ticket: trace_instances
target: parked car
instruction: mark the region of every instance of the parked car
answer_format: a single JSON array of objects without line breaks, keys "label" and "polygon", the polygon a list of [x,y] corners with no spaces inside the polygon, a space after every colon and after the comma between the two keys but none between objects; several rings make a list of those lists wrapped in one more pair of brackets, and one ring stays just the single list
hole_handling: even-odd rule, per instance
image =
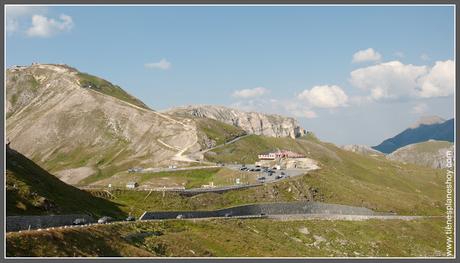
[{"label": "parked car", "polygon": [[282,175],[278,175],[274,178],[276,179],[280,179],[284,177]]},{"label": "parked car", "polygon": [[256,172],[260,172],[262,170],[260,168],[256,168],[255,170]]},{"label": "parked car", "polygon": [[75,219],[72,223],[72,225],[82,225],[86,224],[86,219],[84,218],[79,218]]},{"label": "parked car", "polygon": [[124,220],[127,221],[134,221],[137,219],[135,217],[130,215],[131,216],[129,216]]},{"label": "parked car", "polygon": [[267,179],[264,177],[260,177],[256,179],[260,180],[259,181]]},{"label": "parked car", "polygon": [[253,172],[254,171],[256,170],[253,168],[252,167],[249,171]]},{"label": "parked car", "polygon": [[100,220],[99,218],[97,222],[100,224],[105,224],[112,221],[112,218],[107,216],[103,216],[105,217],[101,217]]},{"label": "parked car", "polygon": [[281,175],[285,175],[285,173],[283,172],[281,172]]}]

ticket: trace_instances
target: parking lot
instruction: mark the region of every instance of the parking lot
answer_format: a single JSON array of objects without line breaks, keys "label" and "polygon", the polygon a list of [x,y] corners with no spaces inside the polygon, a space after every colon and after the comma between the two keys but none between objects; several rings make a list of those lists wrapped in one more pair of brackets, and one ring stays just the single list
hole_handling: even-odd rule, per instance
[{"label": "parking lot", "polygon": [[228,165],[227,167],[231,169],[246,172],[259,173],[257,181],[261,183],[268,183],[288,178],[297,176],[302,175],[309,171],[306,169],[276,169],[276,167],[263,167],[255,165]]}]

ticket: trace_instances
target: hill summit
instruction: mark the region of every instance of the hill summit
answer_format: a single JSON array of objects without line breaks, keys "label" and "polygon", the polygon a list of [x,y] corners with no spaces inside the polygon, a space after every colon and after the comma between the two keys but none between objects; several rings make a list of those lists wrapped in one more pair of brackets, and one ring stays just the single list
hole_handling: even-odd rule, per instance
[{"label": "hill summit", "polygon": [[422,118],[417,122],[402,132],[393,137],[383,141],[382,143],[371,148],[387,154],[393,152],[398,149],[407,145],[432,140],[454,142],[454,119],[452,119],[445,121],[441,118],[436,116],[431,116]]}]

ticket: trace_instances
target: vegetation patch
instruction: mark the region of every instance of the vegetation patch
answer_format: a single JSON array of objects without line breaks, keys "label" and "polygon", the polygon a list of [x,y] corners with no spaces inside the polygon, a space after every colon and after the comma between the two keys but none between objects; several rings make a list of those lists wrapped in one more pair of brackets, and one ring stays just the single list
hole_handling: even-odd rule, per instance
[{"label": "vegetation patch", "polygon": [[445,237],[443,233],[444,219],[424,219],[412,221],[390,220],[344,221],[314,220],[292,221],[278,221],[266,219],[217,219],[193,221],[185,220],[171,220],[113,224],[71,229],[58,229],[47,231],[30,231],[19,233],[7,233],[6,238],[6,256],[131,256],[186,257],[346,257],[428,257],[445,256]]},{"label": "vegetation patch", "polygon": [[80,85],[84,88],[88,88],[99,92],[116,98],[137,106],[142,108],[149,109],[144,103],[128,93],[118,86],[98,77],[84,73],[78,73],[77,75],[80,81]]},{"label": "vegetation patch", "polygon": [[246,132],[240,128],[215,120],[207,118],[195,118],[197,125],[198,129],[204,133],[208,138],[214,141],[216,145],[220,145],[230,141],[238,137],[242,136],[246,134]]},{"label": "vegetation patch", "polygon": [[68,214],[83,213],[92,215],[96,217],[104,215],[110,215],[114,217],[123,218],[125,214],[118,205],[105,199],[95,197],[88,193],[66,184],[17,152],[7,148],[6,190],[7,206],[7,215],[34,215],[57,214]]}]

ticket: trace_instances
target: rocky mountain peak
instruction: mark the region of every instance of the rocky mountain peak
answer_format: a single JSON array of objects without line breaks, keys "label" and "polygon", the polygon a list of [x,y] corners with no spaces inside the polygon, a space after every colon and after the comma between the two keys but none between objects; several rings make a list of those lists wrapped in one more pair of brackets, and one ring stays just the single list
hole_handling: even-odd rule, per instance
[{"label": "rocky mountain peak", "polygon": [[274,114],[268,114],[256,112],[248,112],[223,106],[209,105],[189,105],[187,106],[174,108],[166,111],[168,114],[190,116],[200,118],[208,118],[220,121],[241,128],[250,134],[261,135],[275,137],[287,137],[296,138],[306,134],[306,131],[298,123],[296,119],[289,117],[282,116]]},{"label": "rocky mountain peak", "polygon": [[419,120],[410,126],[411,129],[414,129],[419,127],[422,125],[428,125],[437,124],[445,122],[445,119],[442,118],[438,116],[422,116]]}]

